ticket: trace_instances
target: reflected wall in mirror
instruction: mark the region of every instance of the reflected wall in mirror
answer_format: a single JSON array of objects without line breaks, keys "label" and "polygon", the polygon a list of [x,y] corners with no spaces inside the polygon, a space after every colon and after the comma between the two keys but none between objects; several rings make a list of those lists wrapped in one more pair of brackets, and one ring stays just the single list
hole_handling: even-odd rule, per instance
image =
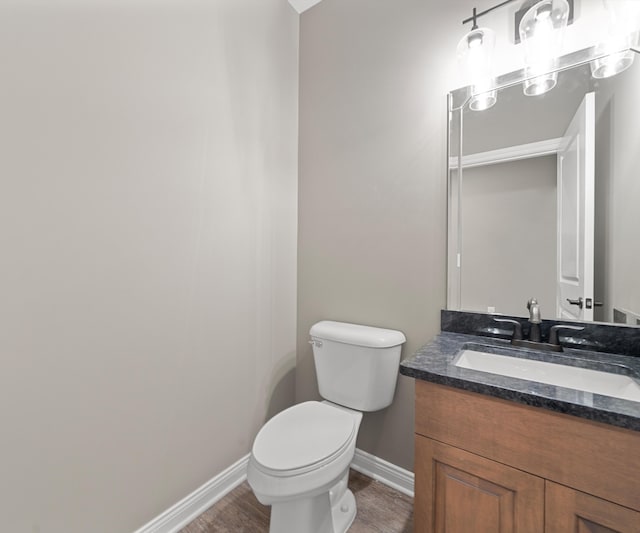
[{"label": "reflected wall in mirror", "polygon": [[[463,89],[450,94],[449,160],[448,309],[526,316],[526,301],[533,296],[539,301],[544,317],[640,324],[640,57],[630,68],[611,78],[593,79],[588,61],[560,71],[557,86],[548,93],[534,97],[524,96],[520,82],[500,88],[495,106],[482,112],[471,111],[466,104],[455,106]],[[513,72],[502,79],[516,78]]]}]

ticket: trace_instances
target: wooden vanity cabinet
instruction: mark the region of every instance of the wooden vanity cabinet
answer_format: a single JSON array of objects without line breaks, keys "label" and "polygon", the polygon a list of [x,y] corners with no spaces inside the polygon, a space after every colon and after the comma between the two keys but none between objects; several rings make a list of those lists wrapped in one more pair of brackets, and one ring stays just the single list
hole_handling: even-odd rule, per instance
[{"label": "wooden vanity cabinet", "polygon": [[416,533],[640,533],[640,433],[466,391],[416,380],[415,490],[414,521]]}]

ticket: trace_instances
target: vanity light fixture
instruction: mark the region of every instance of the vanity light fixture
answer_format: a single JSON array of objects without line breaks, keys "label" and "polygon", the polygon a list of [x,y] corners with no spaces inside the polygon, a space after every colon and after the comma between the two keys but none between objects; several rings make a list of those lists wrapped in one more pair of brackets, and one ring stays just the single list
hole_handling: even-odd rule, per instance
[{"label": "vanity light fixture", "polygon": [[[529,0],[516,14],[516,26],[519,26],[518,36],[525,41],[527,64],[531,75],[529,80],[525,81],[525,94],[531,95],[542,94],[555,86],[558,74],[547,74],[552,68],[556,59],[561,53],[562,31],[572,19],[573,0],[540,0],[536,2]],[[493,50],[495,46],[495,32],[487,27],[479,28],[477,22],[479,18],[516,0],[506,0],[481,12],[474,8],[472,16],[462,21],[463,25],[472,22],[472,29],[459,42],[457,48],[457,56],[460,66],[467,76],[471,90],[470,109],[478,111],[488,109],[497,102],[497,93],[493,71]]]},{"label": "vanity light fixture", "polygon": [[635,53],[630,48],[638,47],[640,39],[640,0],[602,0],[608,16],[608,25],[604,39],[597,47],[597,51],[604,56],[591,62],[591,70],[593,78],[605,78],[613,76],[629,68],[634,60]]},{"label": "vanity light fixture", "polygon": [[472,90],[472,97],[469,105],[472,110],[479,111],[487,109],[493,106],[497,99],[497,91],[494,87],[495,81],[493,74],[493,52],[495,45],[495,32],[488,28],[478,28],[474,22],[474,28],[461,39],[457,48],[457,55],[460,67],[468,73]]},{"label": "vanity light fixture", "polygon": [[557,58],[561,55],[563,39],[569,16],[569,5],[567,0],[541,0],[530,8],[524,15],[519,25],[520,37],[524,47],[527,78],[523,83],[524,95],[531,96],[544,94],[556,86],[558,74],[556,69],[557,63]]}]

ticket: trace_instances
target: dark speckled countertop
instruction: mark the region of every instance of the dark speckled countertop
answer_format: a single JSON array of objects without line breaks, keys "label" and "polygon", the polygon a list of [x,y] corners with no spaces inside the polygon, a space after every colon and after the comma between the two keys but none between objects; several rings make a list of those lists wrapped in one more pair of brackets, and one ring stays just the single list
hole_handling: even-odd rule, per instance
[{"label": "dark speckled countertop", "polygon": [[490,337],[443,331],[432,341],[412,356],[401,363],[399,372],[403,375],[490,396],[629,429],[640,432],[640,402],[619,399],[597,394],[457,367],[453,363],[459,352],[464,348],[550,362],[626,375],[640,383],[640,357],[570,348],[561,353],[535,351],[512,347],[507,340]]}]

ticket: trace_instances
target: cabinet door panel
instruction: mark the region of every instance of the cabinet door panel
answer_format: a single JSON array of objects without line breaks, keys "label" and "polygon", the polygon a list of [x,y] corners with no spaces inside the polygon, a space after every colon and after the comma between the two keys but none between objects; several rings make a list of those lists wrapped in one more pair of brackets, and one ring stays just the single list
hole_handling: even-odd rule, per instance
[{"label": "cabinet door panel", "polygon": [[513,515],[509,511],[513,508],[514,502],[513,491],[477,476],[472,475],[462,470],[436,461],[435,468],[435,507],[436,531],[451,533],[467,533],[471,531],[485,532],[514,531]]},{"label": "cabinet door panel", "polygon": [[546,486],[546,531],[556,533],[640,533],[640,513],[588,494],[583,493],[570,488],[547,481]]},{"label": "cabinet door panel", "polygon": [[540,478],[421,436],[416,436],[416,448],[415,527],[417,533],[542,533],[544,524],[544,481]]}]

